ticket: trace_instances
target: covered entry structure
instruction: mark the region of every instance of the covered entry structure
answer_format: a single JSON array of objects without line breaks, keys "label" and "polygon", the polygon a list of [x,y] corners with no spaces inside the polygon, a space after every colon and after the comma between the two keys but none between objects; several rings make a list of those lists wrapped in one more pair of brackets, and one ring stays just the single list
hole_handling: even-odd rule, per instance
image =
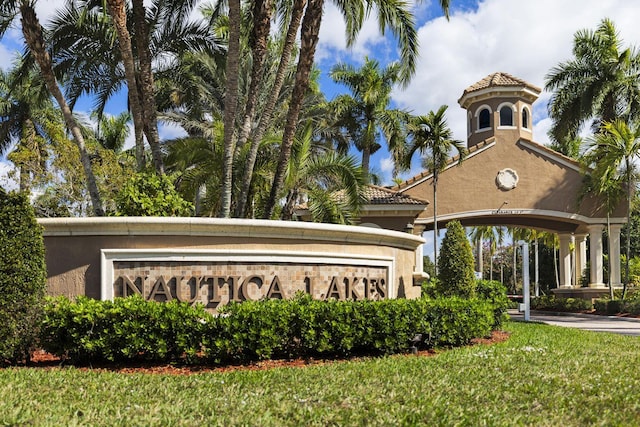
[{"label": "covered entry structure", "polygon": [[[560,244],[560,293],[572,293],[577,287],[576,278],[571,275],[573,261],[578,277],[587,266],[587,236],[589,236],[590,272],[589,288],[593,291],[605,287],[603,275],[603,236],[607,223],[607,215],[601,200],[589,194],[580,199],[583,186],[583,175],[577,162],[533,141],[532,131],[532,105],[540,93],[540,89],[522,80],[505,73],[493,73],[466,89],[458,102],[467,112],[468,153],[466,159],[458,165],[457,159],[452,159],[445,171],[438,175],[437,202],[438,225],[456,219],[466,226],[485,225],[504,225],[538,229],[558,233]],[[611,279],[613,286],[620,286],[620,231],[626,220],[624,202],[610,216],[609,252],[611,259]],[[426,171],[393,188],[399,192],[417,199],[431,201],[433,194],[433,174]],[[433,228],[433,203],[429,203],[415,221],[414,230],[419,233]]]}]

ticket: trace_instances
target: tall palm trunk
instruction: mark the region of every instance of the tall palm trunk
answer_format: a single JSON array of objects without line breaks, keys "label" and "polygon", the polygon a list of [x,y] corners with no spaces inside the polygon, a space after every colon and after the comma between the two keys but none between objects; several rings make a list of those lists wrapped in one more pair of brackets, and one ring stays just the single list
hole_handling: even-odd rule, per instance
[{"label": "tall palm trunk", "polygon": [[536,236],[534,240],[534,244],[535,250],[534,255],[536,268],[535,266],[534,287],[534,294],[537,298],[539,295],[539,264],[538,237]]},{"label": "tall palm trunk", "polygon": [[477,265],[481,280],[483,277],[483,243],[482,239],[478,239],[477,244],[477,254],[478,258]]},{"label": "tall palm trunk", "polygon": [[265,210],[265,218],[271,218],[274,212],[277,201],[284,183],[284,177],[290,157],[299,115],[309,84],[309,77],[312,69],[321,21],[323,8],[324,0],[310,0],[304,15],[301,32],[301,46],[293,91],[286,120],[280,151],[280,155],[269,198]]},{"label": "tall palm trunk", "polygon": [[230,216],[232,189],[233,166],[235,123],[237,106],[238,92],[238,76],[240,48],[240,28],[241,24],[240,7],[240,0],[229,0],[229,35],[226,70],[226,82],[224,112],[224,144],[223,167],[224,167],[222,185],[221,204],[219,217],[226,218]]},{"label": "tall palm trunk", "polygon": [[559,280],[558,269],[557,250],[555,241],[555,237],[554,239],[553,248],[553,257],[554,273],[556,284],[556,288],[559,288]]},{"label": "tall palm trunk", "polygon": [[138,86],[143,110],[144,130],[151,149],[154,165],[157,173],[161,175],[164,174],[164,163],[160,143],[157,120],[157,108],[155,100],[154,83],[154,79],[152,69],[152,59],[149,46],[149,32],[146,20],[146,10],[142,0],[132,0],[133,16],[136,35],[136,44],[140,70],[140,85]]},{"label": "tall palm trunk", "polygon": [[434,209],[433,213],[434,231],[433,241],[434,247],[434,270],[437,276],[438,270],[437,256],[438,240],[438,235],[437,212],[437,187],[438,173],[437,168],[435,165],[435,156],[434,161],[433,186],[433,201]]},{"label": "tall palm trunk", "polygon": [[253,7],[253,25],[251,37],[252,45],[252,67],[249,90],[248,90],[243,122],[239,134],[234,157],[238,157],[240,151],[248,139],[255,116],[257,107],[259,88],[262,83],[263,69],[267,51],[268,40],[271,24],[272,5],[271,0],[255,0]]},{"label": "tall palm trunk", "polygon": [[490,240],[490,279],[492,282],[493,278],[493,256],[495,252],[494,249],[494,242],[492,237]]},{"label": "tall palm trunk", "polygon": [[246,206],[248,205],[251,192],[250,188],[258,150],[262,139],[270,123],[281,90],[283,85],[295,43],[296,36],[300,25],[306,3],[306,0],[295,0],[293,9],[281,55],[280,62],[274,79],[274,83],[263,111],[257,128],[252,132],[251,139],[251,146],[246,160],[240,195],[237,202],[236,209],[236,217],[244,217],[246,214]]},{"label": "tall palm trunk", "polygon": [[630,160],[628,156],[625,159],[627,175],[627,216],[626,239],[626,249],[625,272],[626,276],[623,282],[622,300],[625,299],[629,281],[630,279],[630,242],[631,220],[631,209],[632,203],[631,198],[632,196],[631,181]]},{"label": "tall palm trunk", "polygon": [[[612,279],[612,257],[610,252],[608,258],[607,256],[608,262],[608,271],[607,278],[609,289],[610,299],[614,300],[614,295]],[[607,214],[607,234],[609,239],[611,238],[611,234],[610,215],[608,211]]]},{"label": "tall palm trunk", "polygon": [[367,182],[370,182],[370,163],[371,151],[371,147],[372,146],[367,143],[362,149],[362,157],[361,166],[366,178]]},{"label": "tall palm trunk", "polygon": [[283,85],[295,43],[296,36],[300,25],[306,3],[306,0],[295,0],[293,9],[281,55],[280,62],[274,79],[274,83],[263,111],[257,128],[252,132],[251,139],[251,146],[246,160],[240,195],[237,202],[236,209],[236,217],[244,217],[246,214],[246,207],[249,202],[249,198],[251,193],[250,188],[258,150],[262,139],[270,123],[281,90]]},{"label": "tall palm trunk", "polygon": [[[20,161],[18,162],[14,161],[19,170],[19,191],[26,193],[30,191],[31,183],[31,171],[35,172],[34,168],[29,165],[30,161]],[[35,125],[31,119],[25,119],[22,124],[23,133],[20,144],[25,143],[27,149],[33,153],[37,149],[35,141],[36,133]]]},{"label": "tall palm trunk", "polygon": [[512,239],[513,257],[513,275],[512,273],[514,286],[513,287],[514,291],[516,291],[517,287],[517,247],[515,235],[514,235]]},{"label": "tall palm trunk", "polygon": [[142,108],[138,94],[139,93],[136,75],[135,64],[132,51],[131,38],[127,27],[125,5],[124,0],[107,0],[107,8],[115,27],[125,72],[128,88],[128,98],[134,124],[135,144],[136,149],[135,152],[138,171],[142,171],[145,167],[144,144],[143,132],[144,126]]},{"label": "tall palm trunk", "polygon": [[53,72],[51,58],[44,45],[44,40],[41,26],[30,1],[26,0],[22,0],[20,8],[23,35],[28,46],[40,68],[44,80],[49,91],[56,100],[62,112],[66,124],[73,136],[80,153],[80,158],[87,181],[87,185],[93,209],[96,216],[104,216],[104,210],[95,177],[93,173],[90,160],[86,149],[85,142],[79,127],[59,87]]}]

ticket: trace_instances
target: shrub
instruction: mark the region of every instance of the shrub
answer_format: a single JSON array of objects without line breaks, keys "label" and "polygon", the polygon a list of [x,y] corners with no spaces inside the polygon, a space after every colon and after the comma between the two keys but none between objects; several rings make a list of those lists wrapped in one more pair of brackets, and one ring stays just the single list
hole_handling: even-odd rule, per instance
[{"label": "shrub", "polygon": [[455,346],[468,344],[474,338],[488,336],[492,330],[494,322],[493,307],[488,301],[474,298],[468,299],[456,297],[434,299],[430,301],[427,310],[427,320],[431,327],[431,334],[429,338],[429,346]]},{"label": "shrub", "polygon": [[176,190],[174,185],[170,177],[166,175],[159,176],[154,173],[139,173],[133,175],[117,195],[116,200],[118,215],[125,216],[191,216],[194,211],[194,207],[192,203],[185,200],[182,197]]},{"label": "shrub", "polygon": [[15,363],[28,358],[37,336],[37,327],[42,311],[42,305],[46,284],[45,254],[41,227],[37,223],[33,211],[25,194],[6,193],[0,188],[0,320],[0,363],[6,362]]},{"label": "shrub", "polygon": [[591,301],[580,298],[559,298],[554,295],[543,295],[545,296],[535,297],[531,299],[531,308],[538,310],[551,310],[563,312],[574,312],[586,310],[590,310],[594,307]]},{"label": "shrub", "polygon": [[132,360],[165,361],[180,359],[185,357],[187,361],[193,361],[201,348],[203,326],[213,317],[200,306],[193,307],[185,303],[172,301],[162,304],[143,300],[139,295],[125,298],[117,298],[113,301],[103,301],[82,297],[73,302],[64,297],[49,298],[45,308],[45,315],[40,336],[41,344],[46,351],[77,363],[86,363],[92,361],[128,361]]},{"label": "shrub", "polygon": [[613,300],[606,298],[603,298],[595,300],[594,305],[596,312],[611,315],[629,311],[629,308],[634,305],[627,301],[623,301],[619,299]]},{"label": "shrub", "polygon": [[463,227],[458,221],[450,221],[447,226],[447,231],[442,241],[441,250],[438,260],[438,277],[439,283],[438,290],[441,295],[451,296],[472,297],[475,293],[476,280],[474,273],[474,259],[471,247],[468,240]]},{"label": "shrub", "polygon": [[409,352],[416,336],[422,337],[421,347],[448,346],[466,344],[473,338],[489,335],[494,324],[495,305],[487,300],[475,298],[446,297],[434,299],[363,301],[317,301],[307,295],[288,300],[249,301],[225,306],[219,316],[208,315],[201,306],[193,307],[178,302],[160,303],[143,300],[138,296],[102,301],[82,297],[73,302],[63,297],[49,299],[41,335],[43,349],[74,362],[144,360],[165,362],[186,357],[186,362],[198,362],[201,356],[208,361],[220,364],[232,362],[279,358],[308,357],[343,357],[356,354],[376,355]]},{"label": "shrub", "polygon": [[487,301],[493,306],[494,322],[493,329],[499,328],[507,318],[506,312],[510,305],[510,301],[507,295],[506,287],[500,281],[478,280],[477,283],[477,293],[478,297]]}]

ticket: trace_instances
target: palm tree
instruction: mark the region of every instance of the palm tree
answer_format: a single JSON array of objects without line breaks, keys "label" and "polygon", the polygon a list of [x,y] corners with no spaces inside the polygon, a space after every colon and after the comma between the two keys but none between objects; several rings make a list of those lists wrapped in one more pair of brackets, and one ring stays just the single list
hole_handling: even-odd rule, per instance
[{"label": "palm tree", "polygon": [[504,241],[504,231],[502,227],[486,226],[474,226],[471,231],[470,236],[472,240],[477,246],[479,259],[478,264],[479,272],[483,272],[483,257],[482,249],[484,240],[489,240],[489,249],[490,271],[489,279],[493,281],[493,256],[495,253],[498,246],[502,246]]},{"label": "palm tree", "polygon": [[[379,142],[381,132],[388,143],[391,152],[398,154],[397,147],[403,147],[405,125],[409,118],[409,114],[402,110],[388,108],[392,87],[399,80],[400,63],[393,63],[381,69],[378,61],[366,57],[363,66],[358,69],[348,64],[341,63],[333,67],[330,76],[336,83],[340,83],[348,87],[352,95],[340,95],[331,102],[332,109],[336,112],[337,126],[344,128],[351,137],[356,148],[362,152],[362,168],[365,174],[369,174],[370,156],[376,152],[381,146]],[[396,155],[396,163],[400,163],[400,156]],[[338,147],[345,151],[348,147]]]},{"label": "palm tree", "polygon": [[98,142],[103,148],[119,153],[123,150],[125,143],[130,131],[128,125],[132,118],[131,114],[125,111],[116,116],[102,116],[98,121],[98,126],[95,133],[95,136]]},{"label": "palm tree", "polygon": [[[236,207],[236,216],[244,217],[248,199],[242,195],[250,194],[247,190],[250,186],[258,148],[271,122],[276,105],[281,95],[281,91],[290,66],[290,62],[294,49],[297,32],[300,25],[307,0],[294,0],[291,10],[286,8],[284,13],[288,18],[282,20],[282,26],[279,32],[283,35],[280,59],[267,99],[262,109],[262,113],[258,125],[251,132],[251,147],[249,151],[241,186],[242,190]],[[246,132],[244,127],[238,143],[244,145]],[[247,107],[245,117],[245,125],[253,119],[248,114],[251,110]],[[251,85],[255,82],[252,76]],[[284,5],[289,6],[285,1]],[[254,22],[254,26],[259,24]]]},{"label": "palm tree", "polygon": [[363,170],[356,163],[355,159],[314,145],[311,126],[307,125],[300,138],[295,141],[285,183],[287,193],[285,205],[283,209],[282,218],[288,220],[292,218],[296,205],[300,203],[302,199],[306,199],[313,221],[318,222],[352,224],[357,218],[359,210],[364,201],[363,193],[365,181]]},{"label": "palm tree", "polygon": [[36,69],[31,68],[23,76],[20,72],[22,63],[18,62],[13,69],[8,72],[0,70],[0,152],[5,154],[10,150],[14,150],[6,156],[19,168],[19,191],[29,191],[34,180],[38,178],[44,178],[44,173],[47,167],[46,162],[48,158],[48,145],[52,138],[63,137],[65,131],[64,122],[59,111],[54,106],[50,94]]},{"label": "palm tree", "polygon": [[618,117],[637,118],[640,104],[640,88],[637,71],[640,64],[640,54],[632,47],[624,49],[613,22],[604,18],[595,31],[585,30],[578,31],[574,36],[573,59],[562,63],[552,69],[546,77],[545,90],[554,92],[549,103],[549,113],[554,122],[550,134],[557,143],[563,143],[576,137],[581,126],[588,120],[593,120],[594,129],[598,129],[603,122],[609,122]]},{"label": "palm tree", "polygon": [[220,217],[229,217],[231,210],[233,166],[233,157],[235,149],[235,131],[236,113],[238,101],[238,76],[240,57],[240,39],[241,11],[240,0],[228,0],[229,12],[229,26],[226,74],[224,116],[223,122],[224,126],[223,177],[221,185],[222,192],[221,196]]},{"label": "palm tree", "polygon": [[51,57],[46,47],[43,31],[35,12],[33,2],[29,0],[10,0],[0,3],[0,36],[2,36],[11,24],[18,13],[21,15],[22,31],[27,47],[37,63],[48,90],[56,100],[62,112],[65,122],[73,137],[80,154],[80,159],[87,181],[87,185],[95,215],[104,216],[104,211],[100,194],[92,168],[91,162],[86,147],[85,141],[80,128],[64,96],[55,76]]},{"label": "palm tree", "polygon": [[[131,37],[127,25],[127,16],[124,0],[106,0],[107,9],[116,31],[126,79],[128,87],[128,100],[134,122],[134,126],[136,153],[136,158],[139,172],[143,170],[145,166],[143,133],[144,129],[144,121],[143,117],[144,111],[138,94],[140,91],[136,78],[136,67],[133,52]],[[151,145],[160,141],[149,141]]]},{"label": "palm tree", "polygon": [[[309,79],[315,55],[324,4],[324,0],[309,0],[303,18],[301,28],[301,40],[300,51],[294,85],[284,130],[278,163],[265,213],[267,218],[272,215],[283,185],[286,168],[289,162],[293,142],[296,132],[297,123],[303,100],[309,84]],[[415,70],[415,59],[417,51],[417,35],[414,25],[413,18],[407,3],[379,0],[368,2],[365,6],[361,0],[349,2],[336,2],[347,23],[347,42],[349,46],[354,42],[366,16],[373,8],[377,13],[377,18],[380,28],[384,29],[389,27],[399,40],[402,67],[401,74],[401,81],[406,84]],[[440,4],[448,17],[449,0],[440,0]]]},{"label": "palm tree", "polygon": [[619,199],[623,185],[626,190],[627,208],[627,237],[625,270],[627,279],[623,285],[623,299],[626,292],[629,273],[630,241],[630,224],[632,195],[637,179],[637,162],[640,157],[640,125],[636,124],[629,125],[625,121],[618,119],[612,122],[605,122],[601,133],[596,134],[591,140],[589,149],[587,153],[586,160],[593,168],[591,173],[597,194],[604,194],[610,201],[607,212],[611,212]]},{"label": "palm tree", "polygon": [[551,232],[541,232],[538,237],[539,242],[540,242],[545,246],[552,249],[553,255],[553,262],[554,276],[556,284],[556,287],[559,287],[558,262],[557,249],[558,251],[559,241],[558,234]]},{"label": "palm tree", "polygon": [[[185,52],[199,53],[204,52],[218,58],[221,51],[219,40],[210,30],[207,22],[190,20],[189,15],[195,6],[192,1],[177,0],[167,1],[153,0],[147,12],[140,13],[141,2],[135,2],[133,10],[122,0],[110,0],[104,9],[102,0],[77,1],[69,1],[51,22],[51,35],[57,62],[56,71],[64,77],[71,106],[86,92],[95,94],[95,109],[100,117],[108,100],[121,89],[124,83],[128,86],[129,104],[133,118],[139,169],[144,161],[143,132],[146,136],[152,151],[156,170],[163,171],[162,155],[157,134],[156,103],[154,97],[156,73],[176,68]],[[118,43],[105,43],[105,40],[114,40]],[[142,22],[141,17],[147,15],[146,23]]]},{"label": "palm tree", "polygon": [[[221,200],[220,188],[222,180],[223,169],[222,165],[223,153],[224,130],[222,121],[217,119],[203,122],[197,121],[190,121],[185,117],[175,116],[174,119],[184,127],[193,136],[167,141],[168,154],[166,162],[168,171],[179,174],[177,187],[185,199],[193,201],[196,207],[196,216],[215,216],[220,212]],[[249,191],[250,200],[256,200],[256,206],[250,206],[259,210],[262,201],[268,193],[268,185],[274,165],[276,155],[277,139],[273,136],[263,139],[256,164],[256,170]],[[242,171],[241,165],[246,162],[246,148],[236,160],[234,179],[238,179]]]},{"label": "palm tree", "polygon": [[437,187],[439,174],[447,167],[451,152],[455,151],[458,155],[458,165],[462,162],[466,154],[466,149],[461,141],[453,139],[453,134],[446,121],[445,114],[448,106],[442,105],[435,114],[432,110],[428,115],[416,116],[409,121],[407,129],[410,143],[403,163],[404,167],[408,167],[416,151],[420,152],[423,160],[423,166],[431,171],[433,175],[432,183],[433,187],[434,243],[434,262],[437,266],[438,225],[437,220]]}]

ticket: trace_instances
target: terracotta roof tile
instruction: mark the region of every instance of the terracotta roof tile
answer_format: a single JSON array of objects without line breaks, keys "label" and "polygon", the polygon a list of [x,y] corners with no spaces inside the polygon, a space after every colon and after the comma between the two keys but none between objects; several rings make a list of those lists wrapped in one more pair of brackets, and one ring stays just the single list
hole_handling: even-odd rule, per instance
[{"label": "terracotta roof tile", "polygon": [[497,72],[492,74],[491,74],[470,86],[464,91],[463,96],[469,93],[492,87],[526,86],[540,93],[541,89],[521,79],[515,77],[507,73],[501,72]]},{"label": "terracotta roof tile", "polygon": [[[392,189],[373,185],[368,185],[365,189],[365,197],[370,205],[426,205],[428,202],[411,197]],[[337,197],[344,197],[344,190],[341,190],[335,193]]]}]

